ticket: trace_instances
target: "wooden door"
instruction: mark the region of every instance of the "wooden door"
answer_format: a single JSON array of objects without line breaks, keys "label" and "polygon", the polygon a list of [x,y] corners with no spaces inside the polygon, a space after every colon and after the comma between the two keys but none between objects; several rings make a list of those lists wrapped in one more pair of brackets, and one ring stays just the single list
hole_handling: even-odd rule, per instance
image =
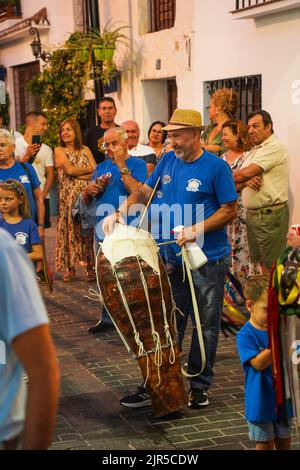
[{"label": "wooden door", "polygon": [[14,66],[13,69],[14,89],[15,103],[16,129],[19,129],[20,126],[25,124],[25,117],[28,112],[33,111],[41,111],[41,103],[39,97],[35,97],[29,93],[27,86],[30,80],[40,72],[40,65],[39,61],[35,61],[30,63]]}]

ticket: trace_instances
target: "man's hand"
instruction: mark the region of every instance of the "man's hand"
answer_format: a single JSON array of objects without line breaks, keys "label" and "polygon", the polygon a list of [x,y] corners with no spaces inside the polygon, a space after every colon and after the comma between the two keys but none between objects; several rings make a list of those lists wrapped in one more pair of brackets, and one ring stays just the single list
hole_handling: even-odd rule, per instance
[{"label": "man's hand", "polygon": [[186,243],[190,243],[195,241],[197,237],[195,226],[189,226],[191,227],[186,227],[182,229],[182,230],[178,235],[176,243],[181,247],[185,245]]},{"label": "man's hand", "polygon": [[121,224],[125,225],[125,222],[123,218],[119,212],[117,211],[106,217],[103,222],[103,226],[102,227],[105,234],[105,235],[109,235],[113,231],[114,227],[117,222]]},{"label": "man's hand", "polygon": [[251,189],[255,191],[259,191],[262,185],[262,181],[263,181],[261,176],[255,176],[249,180],[245,183],[245,186],[250,187]]},{"label": "man's hand", "polygon": [[104,191],[104,186],[98,182],[93,181],[86,187],[85,191],[85,195],[96,197],[101,193]]},{"label": "man's hand", "polygon": [[127,152],[121,147],[123,146],[118,145],[112,150],[111,151],[112,157],[115,163],[118,167],[120,169],[124,168],[126,166],[126,162]]},{"label": "man's hand", "polygon": [[39,144],[32,144],[28,146],[26,151],[24,155],[20,159],[20,161],[25,162],[27,162],[39,152],[41,145]]},{"label": "man's hand", "polygon": [[299,248],[300,246],[300,236],[295,234],[296,233],[289,232],[287,236],[287,244],[292,247],[295,248]]}]

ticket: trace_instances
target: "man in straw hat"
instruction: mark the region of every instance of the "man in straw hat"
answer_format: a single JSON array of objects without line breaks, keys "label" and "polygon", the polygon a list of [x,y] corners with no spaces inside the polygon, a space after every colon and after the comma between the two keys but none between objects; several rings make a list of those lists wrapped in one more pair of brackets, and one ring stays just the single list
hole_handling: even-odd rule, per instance
[{"label": "man in straw hat", "polygon": [[[181,347],[189,314],[194,327],[188,361],[190,388],[188,407],[199,408],[209,405],[207,391],[213,382],[213,367],[215,360],[221,315],[223,306],[224,279],[230,264],[230,246],[228,242],[225,226],[236,217],[236,205],[237,195],[233,178],[229,167],[225,161],[202,149],[200,139],[202,124],[202,117],[198,111],[185,109],[175,109],[169,124],[164,128],[169,134],[173,149],[164,156],[146,182],[139,190],[132,194],[118,210],[104,221],[103,228],[105,233],[110,233],[116,221],[123,222],[131,205],[138,203],[147,204],[158,181],[156,197],[151,201],[151,220],[153,224],[152,210],[154,205],[164,205],[164,210],[159,217],[160,228],[164,225],[169,215],[169,230],[162,230],[159,236],[165,240],[171,240],[170,230],[179,224],[185,227],[173,244],[165,244],[161,254],[167,266],[175,302],[185,316],[178,315],[177,324]],[[193,272],[193,279],[203,332],[206,360],[204,370],[200,373],[202,365],[198,335],[196,328],[189,284],[187,280],[183,283],[182,262],[180,254],[181,247],[196,240],[209,261]],[[120,403],[125,406],[135,408],[149,404],[149,399],[145,389],[139,387],[138,393],[123,398]],[[181,219],[174,215],[175,208],[180,208]],[[172,208],[168,214],[166,208]]]}]

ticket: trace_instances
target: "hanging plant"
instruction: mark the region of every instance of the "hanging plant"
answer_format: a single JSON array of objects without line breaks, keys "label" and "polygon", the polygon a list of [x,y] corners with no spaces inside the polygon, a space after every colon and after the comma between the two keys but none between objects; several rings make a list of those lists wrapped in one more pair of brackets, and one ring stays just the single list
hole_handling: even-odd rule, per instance
[{"label": "hanging plant", "polygon": [[[89,80],[101,80],[104,85],[108,85],[112,79],[116,77],[117,71],[113,58],[117,43],[124,44],[129,48],[129,41],[122,31],[128,27],[124,26],[113,29],[113,24],[109,23],[100,31],[93,29],[87,33],[79,32],[73,32],[62,47],[54,51],[50,60],[41,72],[29,82],[28,88],[32,94],[40,97],[43,111],[47,116],[49,128],[47,133],[42,140],[53,148],[59,144],[59,125],[66,119],[73,118],[79,120],[85,117],[88,104],[83,98],[85,88]],[[102,54],[100,61],[97,59],[95,50],[101,48]]]},{"label": "hanging plant", "polygon": [[85,64],[79,62],[74,60],[74,51],[67,47],[53,51],[51,59],[42,72],[35,77],[29,82],[28,89],[32,94],[41,98],[42,108],[43,112],[47,115],[48,125],[48,132],[43,138],[44,142],[53,147],[59,145],[59,125],[66,119],[73,118],[79,120],[85,116],[88,102],[83,99],[83,87],[82,78],[85,74]]}]

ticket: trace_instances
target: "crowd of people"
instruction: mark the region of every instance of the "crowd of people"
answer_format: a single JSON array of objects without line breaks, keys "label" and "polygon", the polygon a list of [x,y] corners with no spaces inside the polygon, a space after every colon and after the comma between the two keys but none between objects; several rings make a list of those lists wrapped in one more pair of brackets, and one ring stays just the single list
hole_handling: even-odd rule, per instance
[{"label": "crowd of people", "polygon": [[[8,369],[0,365],[0,439],[7,448],[47,448],[50,443],[58,397],[59,376],[46,313],[35,284],[28,286],[32,276],[24,252],[34,265],[35,274],[40,279],[44,240],[44,229],[50,226],[49,192],[54,182],[54,168],[57,172],[58,204],[55,268],[65,282],[75,281],[77,267],[84,263],[87,281],[95,280],[95,257],[100,244],[117,222],[130,224],[134,218],[129,209],[136,204],[177,205],[185,214],[184,207],[191,207],[190,219],[182,220],[183,229],[179,234],[175,243],[165,244],[160,252],[168,273],[175,303],[183,315],[177,315],[179,346],[183,344],[188,318],[192,321],[193,329],[188,359],[189,388],[188,407],[200,409],[210,404],[208,391],[212,384],[223,304],[225,279],[229,271],[238,279],[244,290],[251,318],[238,335],[238,350],[246,375],[246,417],[249,423],[250,438],[257,442],[257,448],[289,448],[290,430],[279,427],[278,435],[270,430],[278,417],[270,409],[272,388],[264,389],[254,402],[253,382],[258,383],[261,377],[270,376],[270,355],[266,339],[266,283],[273,264],[288,243],[296,248],[300,246],[300,236],[289,233],[288,180],[288,157],[286,148],[274,133],[272,118],[267,111],[258,110],[249,115],[246,123],[236,119],[238,101],[236,91],[224,88],[212,94],[209,110],[210,126],[204,126],[200,112],[186,109],[176,109],[167,125],[158,119],[149,126],[147,144],[140,143],[140,130],[137,122],[128,120],[118,125],[116,121],[117,109],[112,97],[101,98],[98,108],[100,124],[88,130],[83,139],[79,123],[70,118],[59,125],[60,145],[53,150],[40,141],[47,128],[47,117],[41,112],[31,112],[27,115],[24,135],[16,139],[7,129],[0,129],[0,225],[1,249],[0,256],[1,282],[8,298],[2,302],[6,320],[0,324],[0,337],[9,349],[8,361],[18,366],[12,376],[7,378]],[[197,334],[190,287],[187,280],[183,281],[181,247],[198,239],[208,262],[192,273],[205,345],[206,363],[202,369],[199,339]],[[94,226],[84,230],[74,219],[72,208],[80,195],[84,207],[95,206]],[[130,408],[138,408],[151,403],[143,383],[136,392],[122,398],[120,404]],[[20,280],[24,295],[25,316],[16,306],[18,301],[13,284],[14,275],[19,277],[24,271],[25,280]],[[90,329],[90,333],[100,333],[111,324],[108,313],[100,311],[98,323]],[[172,241],[173,234],[162,232],[162,220],[158,218],[149,222],[160,227],[158,241]],[[29,393],[26,399],[21,373],[23,365],[29,378]],[[7,397],[10,381],[13,385],[20,409]],[[4,231],[8,232],[15,240],[14,264],[10,269],[8,255],[14,251],[14,246]],[[35,384],[45,366],[43,384]],[[261,413],[255,413],[267,401],[270,407]],[[44,412],[46,424],[35,417]],[[175,221],[170,211],[170,226],[174,228]],[[44,403],[39,405],[38,393],[42,393]],[[40,344],[42,353],[32,358]],[[37,409],[33,411],[33,400],[37,401]],[[37,299],[32,308],[32,295]],[[271,426],[259,426],[268,422]],[[33,345],[27,348],[28,341]]]}]

